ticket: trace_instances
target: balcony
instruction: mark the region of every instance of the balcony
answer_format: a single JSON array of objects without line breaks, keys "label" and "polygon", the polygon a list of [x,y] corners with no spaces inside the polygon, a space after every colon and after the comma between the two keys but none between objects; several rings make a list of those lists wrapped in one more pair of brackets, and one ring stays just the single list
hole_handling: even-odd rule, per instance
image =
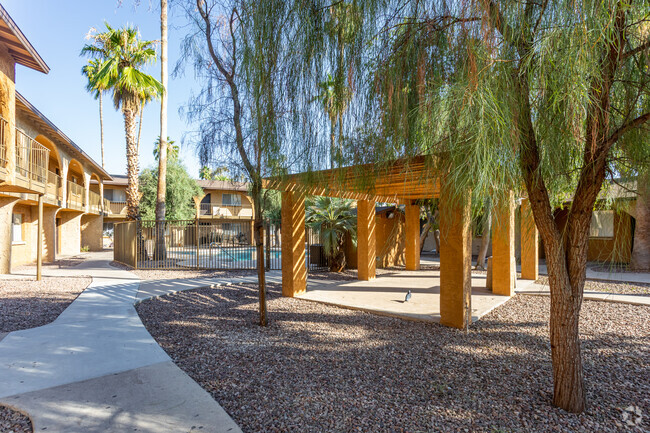
[{"label": "balcony", "polygon": [[89,191],[89,213],[97,214],[98,215],[102,213],[103,204],[101,196],[97,193],[93,191]]},{"label": "balcony", "polygon": [[52,204],[57,206],[61,206],[63,198],[62,193],[62,189],[63,183],[61,177],[55,173],[48,171],[47,176],[47,182],[44,200],[47,203]]},{"label": "balcony", "polygon": [[200,203],[200,216],[205,216],[213,218],[242,219],[253,219],[252,205],[248,204],[238,204],[230,205],[232,204],[209,203]]},{"label": "balcony", "polygon": [[109,202],[107,215],[119,216],[120,215],[126,215],[127,213],[127,206],[126,202],[111,202],[107,200],[108,204]]},{"label": "balcony", "polygon": [[46,190],[46,185],[48,178],[48,172],[47,167],[49,159],[49,150],[17,128],[16,131],[16,174],[15,185],[19,188],[16,192],[39,193],[45,194]]},{"label": "balcony", "polygon": [[77,184],[67,180],[67,208],[81,211],[85,211],[85,197],[84,190],[83,186]]}]

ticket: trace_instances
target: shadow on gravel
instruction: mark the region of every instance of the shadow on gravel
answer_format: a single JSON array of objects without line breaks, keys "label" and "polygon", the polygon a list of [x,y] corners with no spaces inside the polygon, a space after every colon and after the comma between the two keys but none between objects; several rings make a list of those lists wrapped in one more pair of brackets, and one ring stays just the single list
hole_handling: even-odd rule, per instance
[{"label": "shadow on gravel", "polygon": [[143,302],[136,307],[146,327],[177,364],[216,398],[246,432],[311,432],[334,431],[412,432],[421,431],[443,432],[466,431],[476,432],[625,431],[620,408],[638,404],[644,414],[650,414],[647,392],[650,387],[647,334],[650,315],[646,307],[584,301],[581,325],[586,384],[590,406],[585,415],[568,414],[550,405],[552,391],[547,298],[517,296],[473,325],[468,333],[430,323],[412,322],[280,296],[280,285],[269,285],[268,305],[270,324],[265,329],[257,325],[257,288],[251,284],[183,292]]}]

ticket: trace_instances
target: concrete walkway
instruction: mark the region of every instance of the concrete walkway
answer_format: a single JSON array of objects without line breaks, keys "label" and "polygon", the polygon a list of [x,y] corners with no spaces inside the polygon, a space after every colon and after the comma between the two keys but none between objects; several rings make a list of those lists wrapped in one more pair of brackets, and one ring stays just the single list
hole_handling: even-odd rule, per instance
[{"label": "concrete walkway", "polygon": [[[583,290],[583,298],[586,300],[598,300],[611,302],[650,306],[650,295],[619,294],[606,292]],[[524,287],[517,287],[516,293],[520,294],[542,296],[550,296],[550,287],[547,285],[535,284],[531,284]]]},{"label": "concrete walkway", "polygon": [[51,324],[36,328],[9,333],[0,343],[0,401],[30,413],[36,431],[61,432],[122,432],[129,431],[152,432],[240,432],[239,428],[211,396],[174,364],[145,329],[133,305],[139,298],[140,281],[132,273],[108,266],[112,253],[97,253],[77,267],[65,269],[46,267],[43,273],[51,275],[90,275],[93,279],[91,285]]}]

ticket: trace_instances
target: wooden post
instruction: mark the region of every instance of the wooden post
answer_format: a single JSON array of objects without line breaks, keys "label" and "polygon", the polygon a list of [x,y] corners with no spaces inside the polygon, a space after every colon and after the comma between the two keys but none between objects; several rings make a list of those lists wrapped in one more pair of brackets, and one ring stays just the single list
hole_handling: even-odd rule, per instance
[{"label": "wooden post", "polygon": [[442,193],[440,200],[440,312],[442,325],[463,329],[467,328],[471,323],[471,215],[470,211],[471,199],[471,194],[467,194],[456,201],[448,194]]},{"label": "wooden post", "polygon": [[538,274],[539,250],[538,241],[538,230],[535,224],[530,203],[528,199],[523,199],[521,206],[521,279],[538,280]]},{"label": "wooden post", "polygon": [[357,204],[357,256],[358,280],[368,281],[375,278],[376,274],[376,239],[375,202],[367,200],[359,200]]},{"label": "wooden post", "polygon": [[37,273],[36,277],[37,281],[41,281],[42,277],[42,260],[43,238],[43,194],[38,194],[38,212],[37,235]]},{"label": "wooden post", "polygon": [[410,203],[405,205],[406,232],[405,235],[405,264],[406,270],[420,270],[420,206],[416,204]]},{"label": "wooden post", "polygon": [[514,193],[510,191],[507,198],[496,204],[492,230],[492,273],[493,293],[501,295],[513,296],[516,283],[515,252],[515,208]]},{"label": "wooden post", "polygon": [[296,296],[306,291],[307,271],[305,253],[305,197],[301,193],[290,191],[284,191],[282,195],[281,209],[283,234],[281,242],[282,248],[282,290],[283,296],[292,297]]}]

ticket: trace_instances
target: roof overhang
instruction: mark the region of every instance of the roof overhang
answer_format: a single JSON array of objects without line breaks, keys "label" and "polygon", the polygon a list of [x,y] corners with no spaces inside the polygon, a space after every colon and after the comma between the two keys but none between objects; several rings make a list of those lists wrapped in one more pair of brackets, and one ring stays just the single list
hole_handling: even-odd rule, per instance
[{"label": "roof overhang", "polygon": [[0,5],[0,41],[6,45],[10,54],[16,63],[47,74],[50,70],[48,66],[41,57],[22,32],[2,5]]},{"label": "roof overhang", "polygon": [[440,194],[440,182],[434,166],[433,156],[418,156],[416,157],[396,160],[381,164],[366,164],[319,171],[301,173],[264,179],[264,187],[268,189],[299,192],[309,195],[317,195],[389,203],[409,203],[414,200],[437,198]]},{"label": "roof overhang", "polygon": [[18,92],[16,92],[16,109],[21,112],[27,117],[41,128],[55,144],[67,150],[72,156],[80,159],[90,164],[103,180],[112,180],[112,177],[98,164],[66,135],[44,115],[37,109]]}]

